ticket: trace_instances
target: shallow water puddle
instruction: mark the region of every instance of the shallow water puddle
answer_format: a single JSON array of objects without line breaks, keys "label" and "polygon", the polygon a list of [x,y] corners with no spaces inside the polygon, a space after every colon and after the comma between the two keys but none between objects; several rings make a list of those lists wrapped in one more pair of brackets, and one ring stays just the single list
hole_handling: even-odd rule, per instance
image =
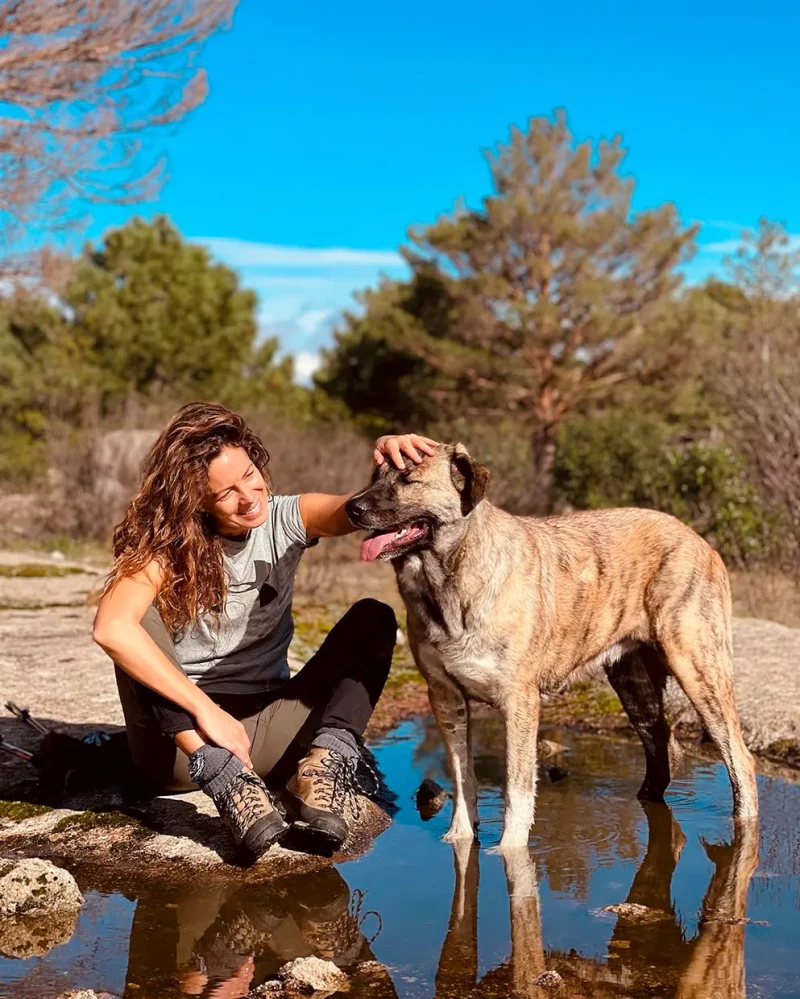
[{"label": "shallow water puddle", "polygon": [[373,957],[389,970],[354,982],[351,998],[450,999],[554,995],[534,984],[545,969],[562,975],[564,996],[701,999],[800,997],[800,786],[764,776],[758,779],[762,814],[759,843],[746,834],[732,835],[728,781],[720,765],[689,760],[668,793],[669,806],[643,806],[634,798],[644,770],[637,743],[564,733],[555,734],[571,751],[556,760],[571,773],[556,785],[543,781],[529,851],[504,859],[487,852],[501,832],[502,733],[495,719],[478,722],[476,763],[481,789],[481,847],[452,847],[439,841],[449,822],[449,806],[427,823],[418,817],[411,798],[424,776],[443,780],[445,759],[433,724],[407,723],[376,747],[376,755],[401,808],[391,828],[378,838],[369,856],[318,874],[290,877],[265,885],[196,886],[188,889],[102,894],[85,885],[87,900],[73,935],[40,958],[0,959],[0,996],[48,999],[69,988],[88,987],[130,999],[172,999],[179,996],[241,997],[294,957],[316,954],[349,968]]}]

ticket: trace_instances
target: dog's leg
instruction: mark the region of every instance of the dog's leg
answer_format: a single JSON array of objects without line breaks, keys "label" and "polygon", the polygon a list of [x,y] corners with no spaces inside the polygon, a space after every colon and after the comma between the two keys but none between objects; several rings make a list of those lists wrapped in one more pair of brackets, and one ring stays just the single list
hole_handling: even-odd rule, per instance
[{"label": "dog's leg", "polygon": [[506,731],[506,779],[504,829],[498,848],[500,852],[527,846],[530,829],[534,819],[537,767],[537,738],[540,704],[540,695],[537,688],[531,687],[526,689],[517,689],[511,693],[504,707]]},{"label": "dog's leg", "polygon": [[515,996],[536,996],[545,994],[536,987],[537,978],[546,970],[542,936],[542,928],[536,866],[526,846],[503,853],[503,859],[509,896],[512,950],[512,989]]},{"label": "dog's leg", "polygon": [[463,839],[453,844],[455,880],[449,925],[443,945],[435,978],[436,995],[467,995],[476,984],[478,972],[478,901],[479,879],[479,847],[474,841]]},{"label": "dog's leg", "polygon": [[724,996],[728,999],[745,999],[747,993],[745,974],[745,931],[748,891],[758,863],[758,822],[740,823],[735,831],[733,843],[729,846],[703,844],[715,870],[702,905],[699,932],[692,944],[691,959],[682,975],[676,994],[677,999],[695,999],[700,996]]},{"label": "dog's leg", "polygon": [[729,645],[723,630],[724,623],[702,620],[695,613],[676,621],[668,622],[660,639],[668,666],[697,712],[703,725],[719,750],[727,769],[733,793],[733,811],[735,819],[751,819],[759,814],[754,761],[744,742],[735,701]]},{"label": "dog's leg", "polygon": [[442,674],[434,673],[428,668],[426,676],[431,706],[445,743],[453,785],[453,814],[450,828],[443,838],[449,842],[475,838],[478,824],[477,791],[471,749],[469,705],[461,691]]},{"label": "dog's leg", "polygon": [[641,647],[605,669],[607,675],[644,747],[646,762],[646,774],[638,794],[639,799],[661,802],[681,753],[664,713],[664,689],[666,681],[666,671],[657,649]]}]

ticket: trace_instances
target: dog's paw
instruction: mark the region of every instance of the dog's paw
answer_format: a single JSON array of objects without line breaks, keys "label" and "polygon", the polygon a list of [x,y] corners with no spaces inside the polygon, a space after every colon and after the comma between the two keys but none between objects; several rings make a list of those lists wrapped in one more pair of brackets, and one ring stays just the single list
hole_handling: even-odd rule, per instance
[{"label": "dog's paw", "polygon": [[500,841],[494,846],[488,848],[486,852],[493,855],[509,855],[521,851],[528,852],[528,838],[508,837],[502,837]]},{"label": "dog's paw", "polygon": [[442,837],[442,841],[453,844],[466,841],[471,841],[477,838],[477,822],[476,827],[472,828],[468,826],[452,826]]}]

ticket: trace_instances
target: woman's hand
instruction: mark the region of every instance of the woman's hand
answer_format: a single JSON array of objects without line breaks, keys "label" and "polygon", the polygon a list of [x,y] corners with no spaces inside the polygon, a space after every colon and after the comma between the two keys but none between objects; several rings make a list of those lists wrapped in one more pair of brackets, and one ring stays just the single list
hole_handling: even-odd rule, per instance
[{"label": "woman's hand", "polygon": [[252,769],[252,762],[250,758],[250,739],[243,724],[233,717],[209,699],[209,703],[199,710],[195,717],[198,729],[209,742],[227,750],[240,759],[245,766]]},{"label": "woman's hand", "polygon": [[407,455],[418,465],[423,459],[423,455],[433,455],[438,442],[429,438],[414,434],[407,434],[403,435],[385,435],[377,438],[373,455],[376,465],[383,465],[387,455],[398,469],[406,468],[403,455]]}]

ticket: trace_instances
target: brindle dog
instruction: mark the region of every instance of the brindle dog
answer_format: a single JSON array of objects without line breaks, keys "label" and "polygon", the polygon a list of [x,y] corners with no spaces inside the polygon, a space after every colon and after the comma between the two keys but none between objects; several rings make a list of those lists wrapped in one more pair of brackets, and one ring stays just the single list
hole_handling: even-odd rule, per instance
[{"label": "brindle dog", "polygon": [[721,558],[696,533],[670,516],[644,509],[616,509],[538,518],[512,516],[483,499],[490,474],[459,444],[438,446],[436,454],[402,471],[384,462],[368,487],[350,499],[345,508],[355,526],[375,532],[363,542],[362,559],[391,559],[408,613],[409,640],[417,665],[428,683],[431,705],[446,744],[454,786],[453,820],[445,839],[452,841],[474,836],[478,823],[476,785],[470,746],[469,699],[487,702],[504,712],[507,740],[505,817],[500,849],[526,845],[534,815],[537,735],[541,692],[557,690],[590,667],[602,664],[645,748],[646,774],[638,796],[661,801],[679,753],[664,713],[663,696],[668,672],[678,680],[724,759],[733,791],[734,817],[756,817],[758,806],[753,760],[744,743],[734,698],[731,661],[731,605],[728,577]]}]

